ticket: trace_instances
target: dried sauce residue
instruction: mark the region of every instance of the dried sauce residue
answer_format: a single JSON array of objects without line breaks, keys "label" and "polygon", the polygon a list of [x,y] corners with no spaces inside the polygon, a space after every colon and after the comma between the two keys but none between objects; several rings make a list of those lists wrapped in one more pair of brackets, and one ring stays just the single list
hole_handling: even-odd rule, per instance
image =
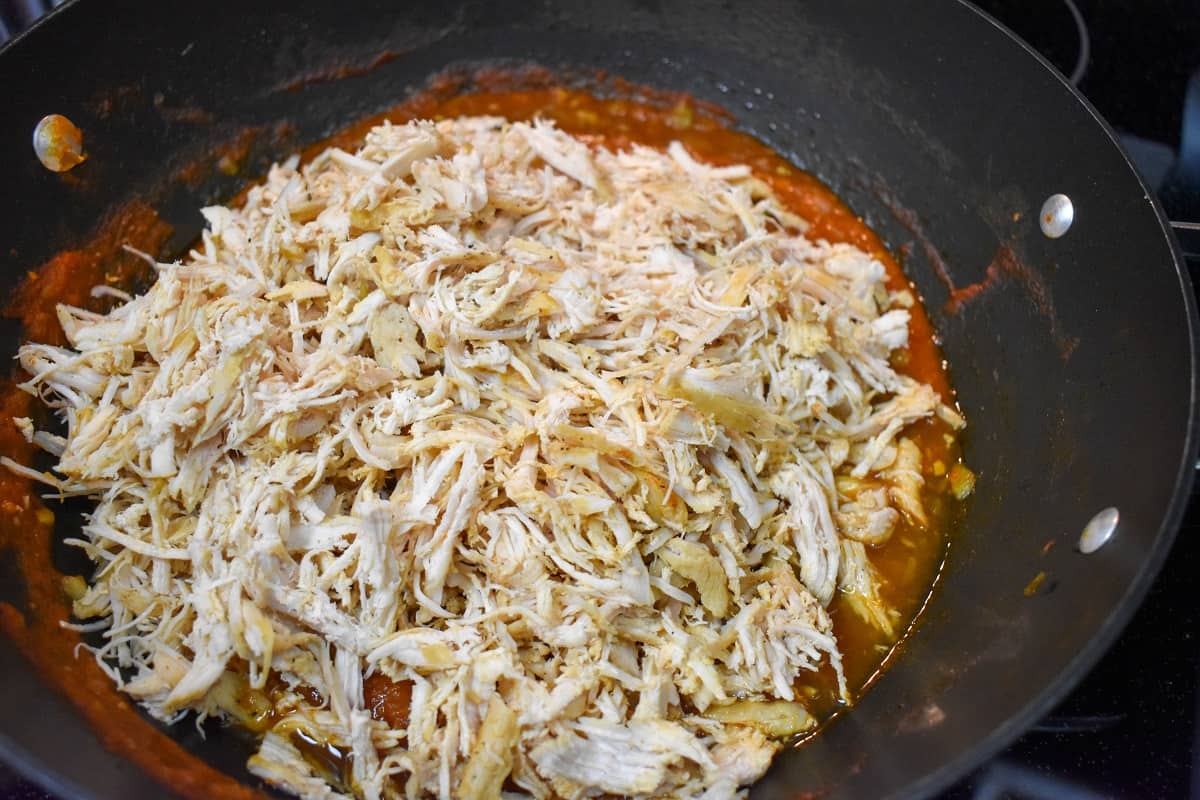
[{"label": "dried sauce residue", "polygon": [[106,86],[90,98],[87,104],[88,109],[99,119],[105,119],[116,113],[124,112],[140,103],[143,95],[143,90],[141,86],[134,84],[115,86]]},{"label": "dried sauce residue", "polygon": [[1053,302],[1050,288],[1043,277],[1017,255],[1011,246],[1002,243],[986,270],[984,280],[956,289],[951,282],[948,286],[951,295],[942,309],[947,313],[953,315],[982,295],[1010,280],[1016,282],[1041,316],[1049,322],[1050,334],[1063,360],[1069,359],[1079,343],[1079,337],[1065,335],[1061,330]]},{"label": "dried sauce residue", "polygon": [[192,105],[184,105],[178,106],[167,103],[166,98],[162,93],[156,93],[151,100],[156,111],[165,122],[170,123],[195,124],[199,125],[210,124],[214,121],[214,115],[208,110]]},{"label": "dried sauce residue", "polygon": [[961,288],[950,288],[950,296],[942,308],[945,312],[952,315],[957,313],[966,305],[993,288],[1002,278],[1003,274],[998,263],[994,260],[986,269],[984,279]]},{"label": "dried sauce residue", "polygon": [[339,64],[305,73],[289,81],[274,87],[273,92],[293,92],[317,84],[342,80],[367,74],[379,67],[407,54],[407,50],[383,50],[367,61],[354,64]]},{"label": "dried sauce residue", "polygon": [[[876,196],[884,205],[896,220],[909,232],[934,271],[936,276],[952,295],[955,290],[955,284],[950,274],[949,267],[939,250],[926,233],[916,212],[900,203],[898,199],[882,185],[882,181],[876,178],[872,187]],[[901,246],[900,250],[907,258],[912,253],[913,243],[909,242]]]},{"label": "dried sauce residue", "polygon": [[[1010,244],[1001,244],[986,269],[983,280],[961,287],[957,286],[943,257],[926,233],[917,214],[903,205],[876,181],[874,193],[896,220],[911,234],[940,282],[945,286],[949,296],[941,310],[948,315],[956,315],[969,305],[1010,280],[1018,284],[1036,310],[1049,324],[1051,337],[1062,359],[1068,360],[1079,343],[1078,337],[1065,335],[1061,330],[1050,287],[1042,276],[1019,256]],[[911,252],[912,244],[900,247],[901,252]],[[1022,216],[1014,213],[1013,222],[1018,222]]]},{"label": "dried sauce residue", "polygon": [[[208,149],[199,157],[180,166],[173,174],[173,179],[190,187],[196,187],[209,178],[215,171],[225,175],[234,175],[240,171],[253,147],[269,130],[263,126],[252,126],[241,130],[223,144]],[[275,139],[282,138],[285,131],[281,130],[282,126],[276,126]]]}]

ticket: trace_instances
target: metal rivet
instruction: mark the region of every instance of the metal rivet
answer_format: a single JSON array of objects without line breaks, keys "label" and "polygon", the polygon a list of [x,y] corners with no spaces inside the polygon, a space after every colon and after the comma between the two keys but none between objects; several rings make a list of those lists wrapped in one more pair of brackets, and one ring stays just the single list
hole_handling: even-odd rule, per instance
[{"label": "metal rivet", "polygon": [[1053,194],[1044,203],[1041,210],[1039,220],[1040,227],[1044,235],[1052,239],[1061,237],[1067,232],[1073,223],[1074,213],[1072,201],[1065,194]]},{"label": "metal rivet", "polygon": [[66,172],[84,161],[86,157],[83,151],[82,132],[66,117],[56,114],[51,114],[40,120],[33,132],[33,147],[39,160],[46,168],[55,172]]},{"label": "metal rivet", "polygon": [[1079,550],[1086,555],[1096,552],[1110,540],[1118,525],[1119,519],[1119,510],[1115,507],[1108,507],[1095,515],[1086,526],[1079,540]]}]

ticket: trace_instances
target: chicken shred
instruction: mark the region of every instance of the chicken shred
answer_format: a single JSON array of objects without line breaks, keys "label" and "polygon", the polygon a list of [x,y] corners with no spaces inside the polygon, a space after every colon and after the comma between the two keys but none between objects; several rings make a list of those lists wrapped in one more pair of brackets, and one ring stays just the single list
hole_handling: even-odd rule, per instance
[{"label": "chicken shred", "polygon": [[[615,153],[544,123],[470,117],[374,127],[356,153],[331,148],[301,167],[295,158],[275,167],[239,208],[208,207],[202,243],[181,263],[161,264],[153,287],[102,315],[61,306],[68,347],[29,343],[19,352],[29,391],[47,399],[66,424],[65,438],[22,428],[57,459],[55,488],[96,499],[81,543],[98,568],[75,613],[108,625],[99,656],[111,675],[154,716],[172,723],[188,712],[242,719],[229,697],[251,695],[271,710],[250,770],[265,781],[304,797],[442,797],[739,796],[764,772],[783,734],[815,725],[793,687],[828,662],[846,690],[828,607],[840,589],[866,621],[890,633],[893,622],[867,554],[903,517],[923,525],[920,450],[901,434],[909,423],[934,415],[961,421],[930,388],[892,369],[888,356],[908,343],[908,311],[888,297],[883,264],[855,247],[806,239],[802,224],[746,167],[709,167],[675,143],[666,153],[638,146]],[[363,680],[376,674],[412,688],[403,726],[372,713]],[[321,742],[345,756],[345,775],[332,775],[305,756],[304,741]]]}]

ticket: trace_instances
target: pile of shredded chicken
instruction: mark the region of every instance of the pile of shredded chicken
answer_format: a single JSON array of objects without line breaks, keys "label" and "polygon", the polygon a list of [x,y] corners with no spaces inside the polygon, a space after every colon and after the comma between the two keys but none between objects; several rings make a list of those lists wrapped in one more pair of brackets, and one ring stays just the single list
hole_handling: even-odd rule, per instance
[{"label": "pile of shredded chicken", "polygon": [[[65,438],[16,422],[58,460],[56,475],[36,473],[63,492],[97,499],[79,540],[98,569],[73,606],[83,628],[103,633],[97,656],[119,686],[158,718],[175,723],[190,711],[256,724],[264,736],[248,767],[265,781],[304,797],[458,797],[735,796],[764,772],[783,738],[816,724],[795,686],[826,662],[843,679],[828,608],[839,591],[862,618],[889,634],[898,621],[880,597],[868,549],[889,539],[902,517],[923,524],[921,453],[902,431],[931,414],[962,425],[931,388],[893,370],[888,356],[907,345],[910,293],[886,291],[884,265],[853,246],[807,240],[805,227],[745,165],[717,168],[696,162],[682,146],[609,152],[548,125],[464,118],[374,127],[357,153],[330,148],[301,169],[296,158],[273,169],[240,208],[208,207],[202,243],[181,263],[158,265],[155,285],[105,314],[60,307],[68,348],[31,343],[20,351],[29,391],[42,395],[66,421]],[[412,690],[406,721],[371,713],[363,683],[377,673]],[[302,752],[305,739],[346,754],[342,778],[322,772]]]}]

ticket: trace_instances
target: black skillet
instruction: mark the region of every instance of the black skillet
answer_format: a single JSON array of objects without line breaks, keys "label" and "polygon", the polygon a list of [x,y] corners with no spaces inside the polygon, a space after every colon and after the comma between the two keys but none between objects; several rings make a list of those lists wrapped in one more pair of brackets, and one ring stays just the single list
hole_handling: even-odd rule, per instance
[{"label": "black skillet", "polygon": [[[1196,313],[1189,284],[1162,214],[1097,113],[1045,62],[983,14],[959,2],[624,0],[617,2],[233,2],[174,4],[146,1],[70,3],[0,53],[0,154],[0,271],[10,283],[59,249],[82,240],[105,213],[129,198],[147,197],[176,228],[176,251],[200,229],[199,205],[234,193],[245,179],[216,176],[191,188],[165,180],[171,166],[195,159],[246,126],[290,122],[295,134],[258,154],[268,159],[396,102],[448,64],[505,59],[584,71],[598,67],[640,83],[693,93],[735,112],[738,123],[823,178],[897,250],[934,316],[970,428],[966,455],[981,477],[933,600],[902,655],[853,710],[800,750],[784,754],[753,793],[760,798],[917,796],[933,793],[1003,746],[1050,709],[1097,660],[1132,614],[1168,552],[1189,488],[1198,447],[1194,429]],[[160,797],[163,789],[101,748],[94,735],[10,648],[0,648],[0,755],[65,797]],[[46,113],[65,113],[84,129],[90,158],[70,182],[41,169],[28,143],[36,121]],[[201,743],[185,724],[175,733],[207,760],[240,775],[245,745],[221,734]],[[1112,541],[1091,556],[1077,552],[1078,537],[1094,513],[1118,507],[1121,520]],[[1064,236],[1049,239],[1038,226],[1043,200],[1060,192],[1072,200],[1075,220]],[[954,310],[950,291],[985,280],[989,266],[997,276],[988,290]],[[3,352],[13,353],[19,333],[9,332]],[[102,117],[97,99],[119,98]]]}]

